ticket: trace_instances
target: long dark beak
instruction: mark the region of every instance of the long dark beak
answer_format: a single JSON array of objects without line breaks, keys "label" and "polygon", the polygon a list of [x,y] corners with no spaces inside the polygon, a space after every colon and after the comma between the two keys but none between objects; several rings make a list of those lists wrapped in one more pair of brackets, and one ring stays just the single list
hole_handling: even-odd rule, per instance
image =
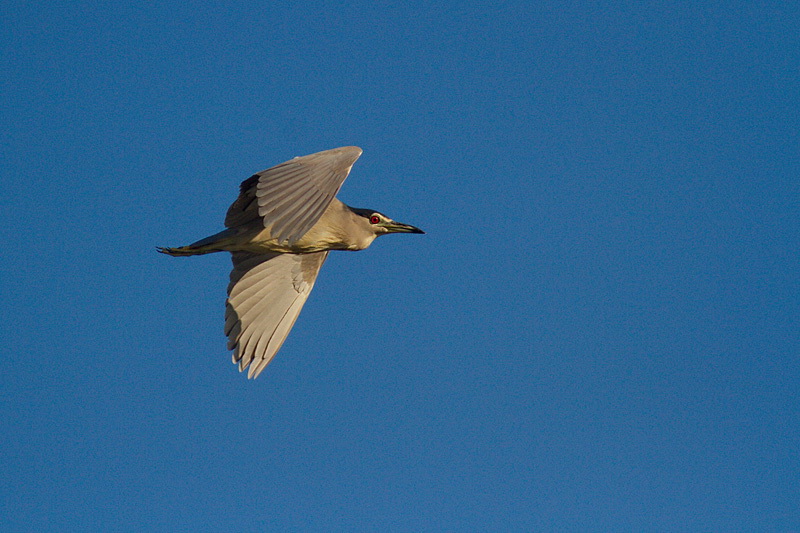
[{"label": "long dark beak", "polygon": [[407,233],[424,234],[425,232],[417,227],[401,223],[395,222],[390,223],[383,226],[387,229],[389,233]]}]

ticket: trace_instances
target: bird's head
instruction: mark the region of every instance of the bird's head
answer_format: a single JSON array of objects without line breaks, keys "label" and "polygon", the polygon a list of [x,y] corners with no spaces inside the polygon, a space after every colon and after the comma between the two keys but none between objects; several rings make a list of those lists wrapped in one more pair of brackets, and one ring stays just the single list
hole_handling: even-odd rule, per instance
[{"label": "bird's head", "polygon": [[360,217],[360,225],[377,236],[392,233],[407,233],[424,234],[425,232],[414,226],[397,222],[382,213],[370,209],[352,208],[350,209]]}]

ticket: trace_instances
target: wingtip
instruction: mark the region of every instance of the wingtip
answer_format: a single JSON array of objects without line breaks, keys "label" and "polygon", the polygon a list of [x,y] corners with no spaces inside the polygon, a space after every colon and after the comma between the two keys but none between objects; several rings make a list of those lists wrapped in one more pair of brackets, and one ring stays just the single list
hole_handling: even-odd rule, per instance
[{"label": "wingtip", "polygon": [[348,146],[333,150],[339,157],[343,167],[346,167],[348,173],[354,164],[362,154],[363,150],[356,146]]},{"label": "wingtip", "polygon": [[340,147],[322,151],[310,155],[315,156],[335,156],[342,157],[349,161],[355,162],[364,151],[358,146],[343,146]]},{"label": "wingtip", "polygon": [[360,156],[363,152],[363,151],[360,147],[356,146],[346,146],[339,149],[341,150],[350,153],[354,154],[356,157]]}]

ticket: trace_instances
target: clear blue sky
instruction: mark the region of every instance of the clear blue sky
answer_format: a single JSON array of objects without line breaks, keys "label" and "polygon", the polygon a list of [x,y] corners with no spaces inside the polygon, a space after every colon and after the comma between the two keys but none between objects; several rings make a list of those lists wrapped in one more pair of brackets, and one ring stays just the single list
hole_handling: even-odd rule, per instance
[{"label": "clear blue sky", "polygon": [[[794,2],[460,2],[114,3],[4,1],[0,8],[2,155],[0,286],[2,367],[0,381],[0,527],[3,531],[514,530],[795,530],[800,528],[800,270],[799,7]],[[230,264],[227,254],[178,259],[157,254],[154,247],[182,245],[218,231],[242,179],[288,158],[344,145],[365,149],[339,196],[352,206],[373,208],[426,230],[428,235],[385,236],[364,252],[332,254],[286,345],[259,379],[250,382],[231,365],[223,333],[224,300]]]}]

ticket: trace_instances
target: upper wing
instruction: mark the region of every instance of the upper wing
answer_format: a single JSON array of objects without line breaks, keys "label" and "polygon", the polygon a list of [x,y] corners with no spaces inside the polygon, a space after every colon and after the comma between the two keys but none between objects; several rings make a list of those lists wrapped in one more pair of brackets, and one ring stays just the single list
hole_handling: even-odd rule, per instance
[{"label": "upper wing", "polygon": [[228,338],[228,349],[233,350],[233,362],[239,364],[240,372],[250,365],[248,377],[254,378],[264,369],[281,346],[288,335],[312,289],[319,271],[327,256],[328,251],[305,254],[255,254],[236,252],[232,254],[234,268],[231,275],[226,306],[225,333]]},{"label": "upper wing", "polygon": [[333,149],[293,159],[254,175],[240,185],[240,195],[228,210],[225,221],[225,227],[235,227],[261,216],[265,228],[271,228],[272,235],[280,242],[288,240],[291,245],[305,234],[319,219],[339,190],[362,151],[359,147],[350,146]]}]

